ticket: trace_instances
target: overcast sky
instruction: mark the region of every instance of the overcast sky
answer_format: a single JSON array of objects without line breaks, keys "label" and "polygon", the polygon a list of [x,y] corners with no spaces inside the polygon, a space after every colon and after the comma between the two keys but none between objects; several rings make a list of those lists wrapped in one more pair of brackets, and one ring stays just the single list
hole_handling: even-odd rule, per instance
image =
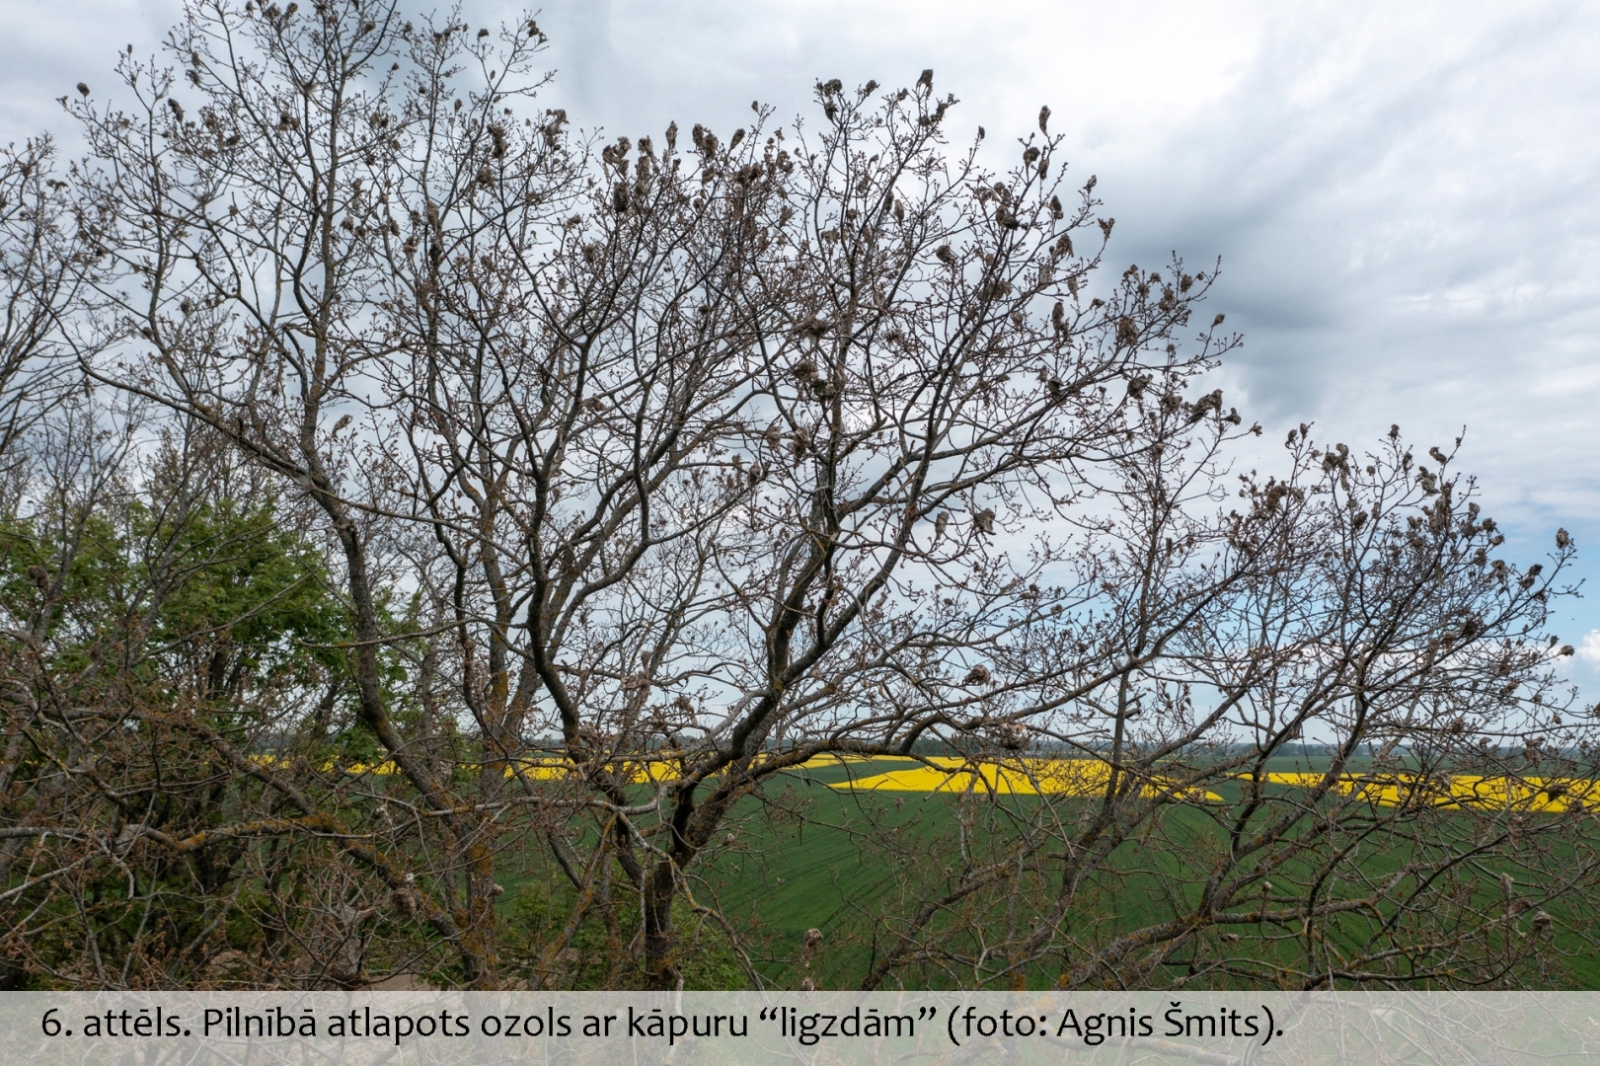
[{"label": "overcast sky", "polygon": [[[1224,276],[1213,303],[1246,338],[1220,375],[1232,403],[1278,439],[1303,420],[1358,449],[1397,421],[1420,447],[1448,443],[1466,427],[1462,467],[1479,475],[1487,511],[1509,527],[1523,562],[1543,557],[1559,524],[1575,535],[1594,594],[1563,609],[1561,637],[1588,648],[1574,668],[1592,699],[1600,691],[1600,186],[1600,3],[1115,3],[898,0],[687,0],[556,0],[539,13],[558,80],[550,95],[578,124],[636,137],[676,120],[731,131],[759,98],[786,116],[807,110],[816,79],[910,84],[925,66],[960,100],[954,130],[986,126],[993,145],[1028,131],[1041,104],[1050,105],[1079,179],[1097,173],[1106,213],[1118,218],[1112,262],[1157,265],[1175,249],[1195,263],[1221,256]],[[81,80],[110,89],[114,52],[129,43],[147,54],[178,11],[172,0],[0,0],[0,141],[63,128],[55,99]],[[463,16],[474,27],[517,14],[510,4],[471,0]]]}]

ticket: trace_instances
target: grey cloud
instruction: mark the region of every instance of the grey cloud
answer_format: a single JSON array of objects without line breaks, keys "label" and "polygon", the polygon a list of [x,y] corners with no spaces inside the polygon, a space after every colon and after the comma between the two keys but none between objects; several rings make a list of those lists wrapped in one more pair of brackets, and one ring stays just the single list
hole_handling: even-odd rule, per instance
[{"label": "grey cloud", "polygon": [[[1556,525],[1566,525],[1588,550],[1577,577],[1600,573],[1590,560],[1600,546],[1600,471],[1593,459],[1600,441],[1600,275],[1593,267],[1600,240],[1600,143],[1600,72],[1590,60],[1600,44],[1600,18],[1574,4],[1460,13],[1453,40],[1444,46],[1422,39],[1376,48],[1313,97],[1299,90],[1302,74],[1329,46],[1326,25],[1285,24],[1265,43],[1259,60],[1229,93],[1175,134],[1152,142],[1114,144],[1096,164],[1119,217],[1124,258],[1155,260],[1175,246],[1197,257],[1220,253],[1226,269],[1215,300],[1247,339],[1223,374],[1247,397],[1251,414],[1277,424],[1316,420],[1323,434],[1360,443],[1397,421],[1422,444],[1445,443],[1467,427],[1462,466],[1481,474],[1485,504],[1508,524],[1521,558],[1540,558]],[[1593,605],[1569,602],[1562,608],[1568,638],[1600,624]]]},{"label": "grey cloud", "polygon": [[[730,1],[557,0],[540,13],[559,78],[546,95],[581,125],[634,135],[696,120],[724,129],[746,122],[752,98],[775,104],[781,122],[808,107],[815,78],[904,83],[932,65],[939,89],[962,97],[957,123],[988,126],[994,146],[1029,128],[1041,102],[1053,106],[1053,127],[1069,134],[1074,175],[1094,174],[1117,226],[1113,260],[1158,264],[1175,249],[1195,264],[1221,255],[1225,272],[1213,302],[1247,338],[1220,373],[1244,413],[1274,427],[1315,420],[1321,433],[1359,445],[1398,422],[1425,447],[1468,430],[1462,465],[1483,475],[1484,501],[1516,534],[1512,545],[1528,559],[1548,551],[1553,526],[1569,527],[1589,557],[1600,558],[1600,429],[1600,196],[1600,8],[1574,1],[1528,5],[1335,3],[1304,5],[1155,3],[1138,9],[1038,3],[945,4],[891,0],[753,5]],[[80,79],[109,88],[113,53],[128,41],[149,52],[177,5],[111,0],[10,1],[8,37],[0,42],[0,85],[10,103],[0,135],[10,139],[60,121],[53,100]],[[1600,612],[1585,600],[1567,614],[1566,639],[1600,627]],[[517,15],[520,7],[477,0],[464,13],[474,26]]]}]

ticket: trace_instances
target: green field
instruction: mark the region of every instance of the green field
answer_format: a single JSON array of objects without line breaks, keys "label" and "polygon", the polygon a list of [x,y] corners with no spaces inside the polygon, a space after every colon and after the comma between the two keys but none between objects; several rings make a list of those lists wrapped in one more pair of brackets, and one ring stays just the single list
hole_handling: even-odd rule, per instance
[{"label": "green field", "polygon": [[[947,793],[878,792],[830,788],[849,779],[919,765],[911,760],[882,760],[787,774],[758,798],[745,799],[727,821],[730,837],[696,873],[696,897],[739,924],[742,942],[766,982],[790,988],[809,975],[820,988],[858,986],[874,957],[875,943],[889,936],[880,914],[904,914],[945,884],[941,879],[957,835],[961,797]],[[1171,884],[1194,884],[1196,871],[1222,839],[1211,817],[1240,797],[1238,784],[1211,786],[1225,801],[1209,808],[1175,805],[1162,818],[1159,838],[1130,841],[1117,851],[1109,869],[1083,893],[1081,911],[1102,937],[1165,920],[1193,899],[1181,891],[1172,897]],[[720,947],[722,937],[708,924],[682,918],[687,938],[708,948],[689,951],[699,962],[685,967],[690,986],[721,987],[745,983],[741,967]],[[1569,935],[1570,954],[1546,979],[1555,988],[1600,988],[1600,955]],[[986,825],[1005,825],[1007,808],[1026,817],[1042,799],[1018,794],[987,805]],[[1400,852],[1379,850],[1364,858],[1362,873],[1380,877],[1403,861]],[[522,916],[544,926],[552,916],[539,912],[537,885],[526,884]],[[1057,814],[1082,816],[1093,801],[1051,798]],[[812,927],[823,931],[822,949],[806,960],[801,945]],[[1048,986],[1053,976],[1043,970],[1029,973],[1029,986]],[[1269,769],[1291,771],[1308,768],[1285,758]],[[1560,927],[1569,917],[1558,904],[1549,908]],[[924,973],[919,981],[934,987],[947,982]]]},{"label": "green field", "polygon": [[[753,940],[763,946],[763,973],[783,985],[796,979],[795,960],[806,929],[822,929],[827,943],[851,939],[850,951],[820,953],[810,969],[819,986],[848,986],[858,981],[867,967],[870,917],[882,907],[904,909],[893,897],[910,878],[902,867],[919,854],[928,874],[942,867],[938,848],[948,846],[955,832],[957,799],[950,795],[835,790],[826,786],[915,763],[881,760],[869,766],[822,768],[783,782],[764,807],[750,802],[740,813],[736,846],[722,853],[703,875],[724,913],[759,915]],[[1208,813],[1182,806],[1170,810],[1163,824],[1168,855],[1158,846],[1125,845],[1119,854],[1123,873],[1104,882],[1089,901],[1109,928],[1126,929],[1164,920],[1173,914],[1160,879],[1148,870],[1152,861],[1169,874],[1177,872],[1175,850],[1198,854],[1218,836]],[[1600,953],[1585,949],[1565,960],[1565,974],[1554,981],[1561,988],[1600,988]],[[1375,853],[1363,864],[1364,873],[1380,875],[1399,866],[1400,854]],[[1268,769],[1288,771],[1307,768],[1286,758]],[[1238,799],[1239,785],[1218,787],[1225,802]],[[1039,803],[1030,796],[1007,797],[1007,804]],[[885,832],[893,843],[887,850],[874,843]],[[1559,924],[1565,916],[1559,904],[1551,909]]]}]

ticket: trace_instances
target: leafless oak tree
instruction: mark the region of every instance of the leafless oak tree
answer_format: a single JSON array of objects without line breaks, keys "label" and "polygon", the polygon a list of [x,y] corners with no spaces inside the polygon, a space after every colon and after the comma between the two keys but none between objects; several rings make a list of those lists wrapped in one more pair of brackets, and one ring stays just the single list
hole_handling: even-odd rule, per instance
[{"label": "leafless oak tree", "polygon": [[[897,890],[841,923],[836,940],[860,948],[833,978],[855,984],[1512,983],[1536,980],[1557,901],[1577,915],[1593,893],[1592,817],[1578,797],[1475,805],[1450,798],[1463,774],[1540,786],[1586,774],[1590,735],[1555,687],[1541,627],[1572,544],[1563,532],[1548,572],[1489,558],[1503,540],[1441,450],[1421,466],[1396,433],[1367,455],[1293,432],[1275,472],[1239,476],[1261,433],[1201,382],[1238,339],[1196,314],[1216,275],[1174,262],[1103,275],[1112,225],[1088,180],[1072,182],[1046,108],[1014,146],[953,148],[931,71],[906,90],[817,84],[817,126],[755,106],[745,129],[586,139],[535,100],[541,32],[531,18],[491,31],[352,0],[282,8],[196,0],[169,40],[174,71],[123,58],[123,104],[71,101],[92,148],[73,195],[96,226],[94,296],[79,313],[85,381],[108,387],[162,445],[119,466],[165,504],[122,521],[156,550],[131,553],[149,620],[187,604],[181,590],[250,550],[284,562],[269,603],[213,597],[178,630],[131,625],[113,640],[124,667],[60,700],[62,657],[35,654],[8,728],[19,795],[1,831],[35,858],[1,888],[82,957],[103,939],[138,966],[58,965],[51,979],[71,983],[359,984],[387,972],[425,972],[466,986],[683,985],[689,925],[714,928],[752,980],[765,980],[747,915],[720,906],[714,886],[754,805],[781,811],[819,757],[896,757],[952,775],[946,829],[899,836],[885,805],[861,801],[852,827]],[[499,904],[515,853],[557,885],[531,934]],[[63,584],[12,599],[40,623],[31,648],[60,645]],[[176,779],[195,805],[157,817],[128,800]],[[179,871],[206,886],[198,910],[149,905]],[[1309,741],[1327,753],[1300,780],[1269,777]],[[248,951],[219,949],[235,919],[274,931]],[[144,784],[129,791],[87,769],[96,759]],[[114,906],[104,888],[111,867],[134,869]],[[600,928],[603,966],[575,962]],[[129,665],[168,663],[159,683]],[[61,735],[72,758],[40,758]]]}]

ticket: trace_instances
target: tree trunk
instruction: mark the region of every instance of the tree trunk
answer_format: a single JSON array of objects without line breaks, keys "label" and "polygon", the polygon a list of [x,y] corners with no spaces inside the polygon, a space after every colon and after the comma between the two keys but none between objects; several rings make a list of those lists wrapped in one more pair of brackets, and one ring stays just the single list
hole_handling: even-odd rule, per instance
[{"label": "tree trunk", "polygon": [[675,891],[675,871],[671,860],[662,860],[656,864],[646,885],[644,907],[646,979],[647,988],[658,991],[673,991],[679,989],[682,979],[678,964],[672,919],[672,909]]}]

